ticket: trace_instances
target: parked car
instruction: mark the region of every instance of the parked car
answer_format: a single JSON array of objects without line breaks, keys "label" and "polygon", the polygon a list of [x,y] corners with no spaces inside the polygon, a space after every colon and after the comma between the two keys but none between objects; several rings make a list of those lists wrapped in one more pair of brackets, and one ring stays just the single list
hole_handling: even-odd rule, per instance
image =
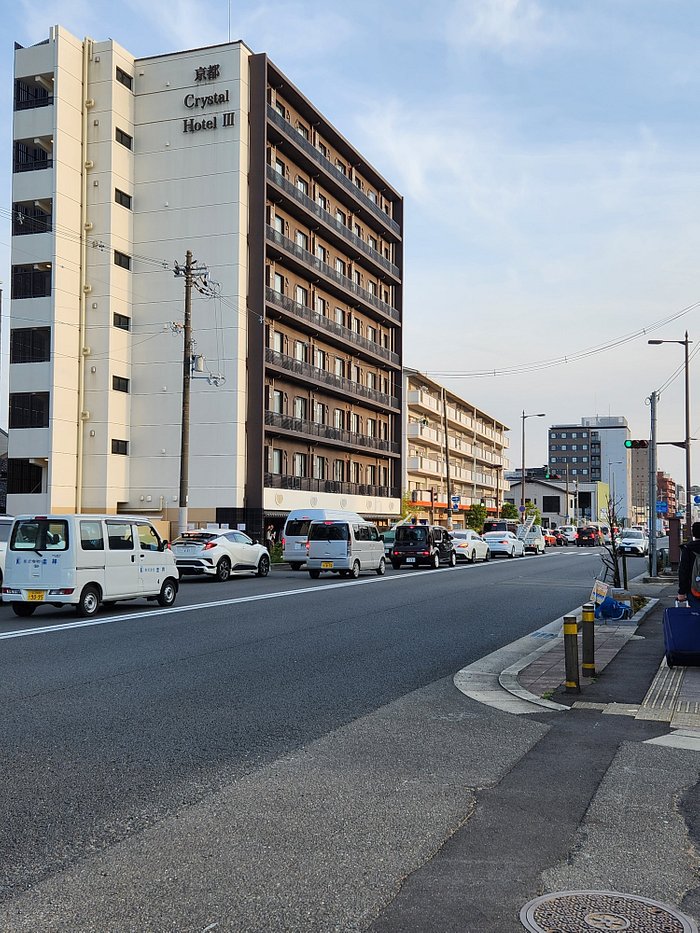
[{"label": "parked car", "polygon": [[9,516],[0,516],[0,588],[4,577],[7,544],[14,519]]},{"label": "parked car", "polygon": [[617,542],[617,547],[618,553],[642,556],[647,556],[649,549],[649,542],[646,534],[642,531],[630,529],[622,529]]},{"label": "parked car", "polygon": [[515,532],[515,536],[523,542],[525,551],[534,553],[536,555],[542,555],[547,545],[543,531],[542,525],[536,524],[526,531],[526,526],[522,525],[518,526]]},{"label": "parked car", "polygon": [[568,546],[569,540],[567,536],[559,529],[555,529],[551,532],[555,539],[556,546]]},{"label": "parked car", "polygon": [[544,530],[543,535],[546,548],[547,547],[553,547],[557,545],[557,540],[556,536],[553,532],[549,530]]},{"label": "parked car", "polygon": [[79,616],[92,617],[102,606],[108,606],[117,601],[144,597],[166,607],[174,603],[178,590],[178,573],[172,553],[149,520],[139,516],[79,514],[23,515],[14,520],[6,553],[5,574],[2,590],[4,599],[11,604],[13,612],[20,617],[28,617],[42,604],[55,606],[72,605]]},{"label": "parked car", "polygon": [[394,569],[399,569],[404,563],[413,566],[428,566],[437,569],[442,562],[454,567],[456,563],[456,552],[451,534],[443,526],[416,524],[397,525],[394,545],[391,552],[391,562]]},{"label": "parked car", "polygon": [[567,539],[567,543],[574,544],[576,543],[577,533],[577,527],[573,525],[561,525],[557,530]]},{"label": "parked car", "polygon": [[595,526],[583,526],[578,529],[576,543],[578,547],[585,546],[591,547],[603,544],[603,535],[600,529]]},{"label": "parked car", "polygon": [[484,534],[483,537],[487,544],[492,557],[502,553],[510,558],[521,557],[525,555],[525,549],[523,541],[519,539],[511,532],[507,532],[492,531]]},{"label": "parked car", "polygon": [[344,520],[311,521],[308,533],[308,545],[306,563],[309,576],[313,579],[317,579],[322,571],[327,571],[357,578],[362,571],[368,570],[384,576],[386,563],[383,543],[376,527],[373,523],[362,520],[356,522]]},{"label": "parked car", "polygon": [[488,545],[481,535],[470,529],[465,530],[456,530],[451,532],[454,544],[457,559],[467,561],[473,563],[477,560],[489,561],[490,557],[490,553]]},{"label": "parked car", "polygon": [[306,560],[308,533],[311,521],[338,520],[345,520],[357,522],[363,522],[362,517],[358,513],[342,510],[320,509],[299,509],[291,511],[286,519],[281,539],[283,560],[288,562],[292,570],[297,571],[302,567]]},{"label": "parked car", "polygon": [[220,582],[226,582],[233,573],[248,572],[263,577],[268,575],[270,568],[270,559],[268,551],[264,546],[255,543],[243,532],[236,530],[214,530],[202,529],[184,533],[172,542],[172,550],[180,575],[205,575],[214,577]]}]

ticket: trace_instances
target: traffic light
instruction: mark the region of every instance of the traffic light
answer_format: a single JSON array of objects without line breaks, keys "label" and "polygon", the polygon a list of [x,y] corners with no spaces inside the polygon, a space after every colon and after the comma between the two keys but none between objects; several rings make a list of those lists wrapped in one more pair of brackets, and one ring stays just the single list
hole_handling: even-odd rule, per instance
[{"label": "traffic light", "polygon": [[549,480],[550,476],[550,469],[548,465],[544,465],[544,478]]},{"label": "traffic light", "polygon": [[629,449],[644,449],[648,448],[649,444],[648,440],[642,439],[638,439],[632,440],[628,439],[624,441],[624,446]]}]

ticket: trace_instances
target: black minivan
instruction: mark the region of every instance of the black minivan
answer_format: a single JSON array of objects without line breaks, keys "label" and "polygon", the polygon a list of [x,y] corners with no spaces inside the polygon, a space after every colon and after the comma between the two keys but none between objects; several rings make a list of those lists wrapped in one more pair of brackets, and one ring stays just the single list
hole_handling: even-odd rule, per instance
[{"label": "black minivan", "polygon": [[396,569],[400,568],[404,563],[413,566],[427,565],[435,569],[442,563],[446,563],[453,567],[456,565],[456,553],[452,537],[448,530],[439,525],[408,524],[396,526],[394,543],[390,553],[391,564]]}]

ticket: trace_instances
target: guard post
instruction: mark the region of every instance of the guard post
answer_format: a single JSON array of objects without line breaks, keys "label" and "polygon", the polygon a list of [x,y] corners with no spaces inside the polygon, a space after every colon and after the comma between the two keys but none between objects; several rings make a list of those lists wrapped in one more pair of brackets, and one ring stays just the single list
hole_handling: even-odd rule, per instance
[{"label": "guard post", "polygon": [[595,649],[594,644],[595,636],[594,622],[595,624],[595,608],[593,603],[585,603],[582,608],[582,672],[583,676],[590,677],[596,676],[595,659]]},{"label": "guard post", "polygon": [[565,688],[567,693],[580,693],[578,654],[578,626],[576,616],[565,616],[563,619],[563,625],[565,656]]}]

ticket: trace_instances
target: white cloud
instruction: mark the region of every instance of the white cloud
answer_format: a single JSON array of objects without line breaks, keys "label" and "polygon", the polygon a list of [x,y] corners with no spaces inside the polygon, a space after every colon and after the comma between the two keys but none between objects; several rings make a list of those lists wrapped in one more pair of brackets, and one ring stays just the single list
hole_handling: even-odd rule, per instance
[{"label": "white cloud", "polygon": [[450,45],[459,46],[477,45],[492,49],[526,49],[537,48],[552,41],[554,36],[551,22],[545,18],[542,8],[535,0],[457,0],[447,19],[445,38]]}]

